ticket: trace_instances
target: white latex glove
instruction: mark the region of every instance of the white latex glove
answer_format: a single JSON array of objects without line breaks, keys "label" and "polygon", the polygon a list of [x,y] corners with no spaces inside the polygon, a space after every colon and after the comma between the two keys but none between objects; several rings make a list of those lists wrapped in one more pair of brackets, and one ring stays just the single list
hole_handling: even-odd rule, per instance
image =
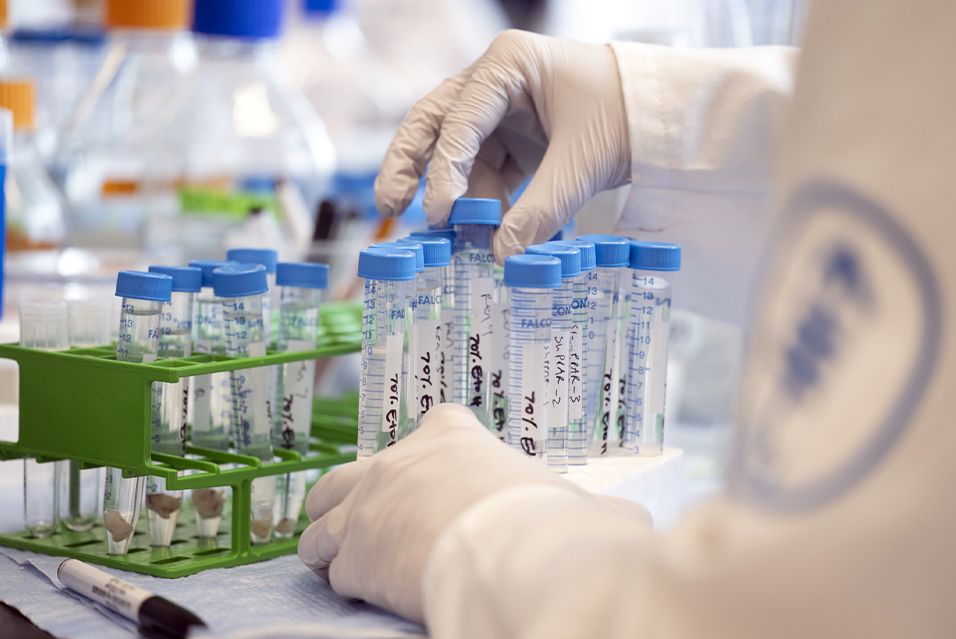
[{"label": "white latex glove", "polygon": [[427,164],[428,171],[424,205],[430,225],[445,224],[455,199],[463,195],[498,198],[505,202],[530,173],[535,175],[520,198],[506,214],[495,238],[495,254],[499,261],[553,235],[596,193],[628,182],[630,171],[630,153],[626,114],[616,60],[609,46],[578,43],[510,29],[498,35],[482,58],[417,102],[405,117],[386,154],[376,184],[376,204],[384,215],[400,215],[411,202]]},{"label": "white latex glove", "polygon": [[632,501],[587,493],[536,462],[507,447],[478,422],[471,411],[458,404],[442,404],[431,408],[414,434],[373,457],[343,465],[320,478],[307,497],[306,510],[313,523],[302,534],[297,551],[301,560],[320,576],[329,580],[336,593],[362,599],[417,621],[423,621],[423,577],[429,556],[441,535],[458,517],[483,500],[516,488],[537,485],[563,491],[580,499],[574,501],[585,513],[594,508],[608,509],[650,523],[648,511]]}]

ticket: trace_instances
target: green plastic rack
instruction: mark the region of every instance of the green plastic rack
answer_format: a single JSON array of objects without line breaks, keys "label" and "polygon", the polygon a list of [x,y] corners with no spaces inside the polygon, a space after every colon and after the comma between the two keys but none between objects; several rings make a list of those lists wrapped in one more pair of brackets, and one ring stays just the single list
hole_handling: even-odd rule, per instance
[{"label": "green plastic rack", "polygon": [[109,556],[102,523],[87,532],[71,532],[62,527],[49,538],[34,538],[28,531],[0,535],[0,545],[55,555],[60,555],[159,577],[180,577],[204,570],[245,564],[293,553],[306,520],[300,517],[294,538],[253,545],[250,540],[252,479],[311,469],[325,469],[355,459],[357,394],[335,399],[319,399],[314,404],[309,455],[304,456],[293,450],[276,449],[273,463],[249,456],[189,446],[186,457],[150,452],[151,383],[158,382],[174,383],[186,377],[327,357],[359,351],[361,344],[361,307],[354,303],[329,303],[323,307],[316,349],[292,353],[269,352],[258,358],[230,358],[223,355],[205,354],[140,363],[116,361],[114,347],[76,348],[53,352],[24,348],[14,344],[0,344],[0,358],[15,360],[19,366],[19,442],[0,442],[0,459],[35,457],[39,462],[69,459],[80,461],[84,467],[108,466],[122,469],[125,476],[148,475],[164,477],[170,490],[227,486],[232,490],[231,517],[225,515],[218,539],[196,538],[192,508],[184,504],[171,546],[160,548],[150,547],[145,529],[145,517],[141,517],[128,556]]}]

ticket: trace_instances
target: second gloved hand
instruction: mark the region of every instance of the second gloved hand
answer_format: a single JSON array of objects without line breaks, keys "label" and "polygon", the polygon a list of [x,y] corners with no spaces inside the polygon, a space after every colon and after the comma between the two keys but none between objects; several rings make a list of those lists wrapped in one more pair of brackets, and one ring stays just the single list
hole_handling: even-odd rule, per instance
[{"label": "second gloved hand", "polygon": [[307,497],[306,510],[313,522],[300,537],[298,553],[303,562],[319,575],[329,580],[336,593],[362,599],[414,620],[423,619],[423,578],[430,554],[444,531],[474,505],[514,489],[539,486],[550,494],[558,494],[583,510],[608,508],[648,522],[649,516],[641,506],[615,498],[593,496],[514,450],[507,448],[482,426],[467,408],[454,404],[441,404],[429,410],[416,433],[373,457],[341,466],[320,478]]},{"label": "second gloved hand", "polygon": [[424,205],[430,225],[446,223],[454,200],[463,195],[507,199],[528,176],[534,174],[526,190],[505,216],[494,241],[497,260],[522,252],[527,245],[548,240],[597,192],[627,183],[631,167],[626,114],[616,60],[609,46],[579,43],[513,30],[501,33],[481,58],[415,104],[404,119],[389,148],[376,183],[377,206],[384,215],[400,215],[412,199],[427,165],[427,182]]}]

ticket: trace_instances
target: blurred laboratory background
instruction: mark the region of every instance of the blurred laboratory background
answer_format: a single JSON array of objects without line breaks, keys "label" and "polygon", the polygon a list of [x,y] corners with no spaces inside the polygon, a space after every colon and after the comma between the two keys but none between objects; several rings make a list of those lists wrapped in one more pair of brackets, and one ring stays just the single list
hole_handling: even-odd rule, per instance
[{"label": "blurred laboratory background", "polygon": [[[329,262],[331,298],[347,298],[356,294],[355,266],[359,248],[425,226],[419,196],[402,219],[381,219],[374,208],[373,182],[389,138],[414,100],[473,61],[500,30],[512,27],[595,42],[619,39],[682,47],[718,47],[797,43],[806,0],[0,0],[0,108],[12,111],[12,135],[2,141],[6,154],[6,221],[0,341],[16,341],[17,304],[40,299],[111,300],[116,271],[220,257],[229,247],[257,245],[278,248],[281,259]],[[740,351],[740,330],[676,312],[669,374],[668,423],[686,426],[670,432],[688,449],[714,449],[730,406]],[[626,192],[603,194],[592,201],[567,233],[610,232]],[[325,371],[318,393],[357,388],[356,362],[342,357],[338,372]],[[0,361],[0,403],[16,403],[16,365]],[[688,459],[687,473],[719,482],[712,458]],[[119,301],[109,306],[118,325]]]}]

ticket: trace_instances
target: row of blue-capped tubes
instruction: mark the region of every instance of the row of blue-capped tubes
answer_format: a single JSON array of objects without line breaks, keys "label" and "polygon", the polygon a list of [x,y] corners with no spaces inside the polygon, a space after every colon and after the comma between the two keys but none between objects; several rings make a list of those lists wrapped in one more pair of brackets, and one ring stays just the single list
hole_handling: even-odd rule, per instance
[{"label": "row of blue-capped tubes", "polygon": [[[462,197],[454,204],[449,220],[451,228],[418,232],[409,239],[421,241],[446,235],[452,241],[451,272],[445,272],[440,304],[430,291],[438,290],[438,278],[429,276],[408,240],[371,246],[359,273],[366,280],[360,413],[359,455],[368,456],[406,436],[435,402],[429,386],[433,348],[445,352],[441,377],[449,392],[443,397],[469,407],[483,424],[507,443],[547,460],[558,473],[618,447],[646,454],[659,454],[662,449],[664,387],[670,298],[662,296],[653,303],[658,310],[655,321],[633,319],[648,309],[634,305],[649,294],[645,289],[665,281],[661,273],[679,270],[680,248],[666,243],[639,242],[622,237],[595,235],[531,246],[526,253],[556,257],[561,272],[554,290],[529,288],[517,296],[507,284],[506,270],[494,265],[492,237],[501,219],[498,201]],[[530,355],[544,372],[543,407],[534,420],[543,430],[530,437],[513,417],[522,402],[521,381],[513,379],[515,362],[523,358],[524,349],[516,357],[514,336],[524,334],[514,313],[526,313],[529,300],[545,300],[550,312],[538,334],[549,336],[542,351]],[[634,408],[651,404],[657,412],[648,418]],[[634,359],[654,358],[654,367],[634,365]],[[645,418],[655,424],[651,430],[639,427]],[[380,266],[374,266],[370,253],[377,253]],[[658,255],[650,263],[640,255]],[[671,253],[662,263],[662,251]]]}]

